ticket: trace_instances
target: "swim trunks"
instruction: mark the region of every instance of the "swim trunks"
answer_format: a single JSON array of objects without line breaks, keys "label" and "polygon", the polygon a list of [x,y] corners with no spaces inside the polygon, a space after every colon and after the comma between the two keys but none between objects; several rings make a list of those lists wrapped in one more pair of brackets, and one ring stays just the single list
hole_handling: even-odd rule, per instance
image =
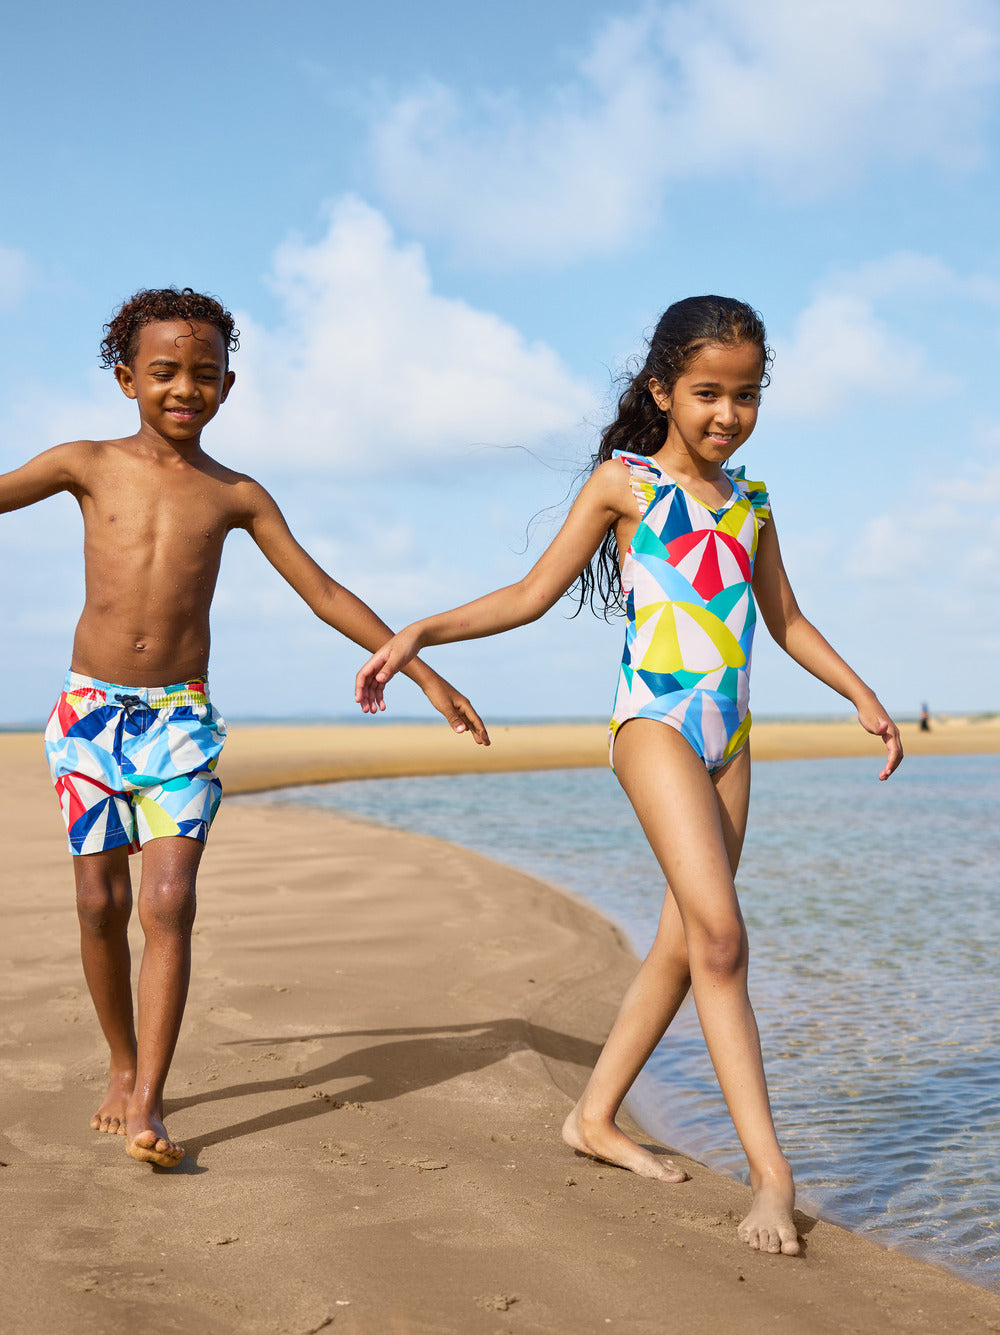
[{"label": "swim trunks", "polygon": [[770,516],[769,498],[762,483],[746,481],[744,467],[722,470],[732,485],[732,497],[716,511],[694,498],[645,456],[615,451],[628,471],[642,519],[623,563],[622,584],[627,614],[626,640],[609,733],[611,763],[615,737],[622,724],[634,718],[656,719],[681,732],[711,772],[721,769],[745,745],[750,730],[749,671],[756,612],[751,583],[760,527]]},{"label": "swim trunks", "polygon": [[226,736],[225,722],[210,703],[205,679],[159,688],[130,687],[99,681],[71,671],[45,730],[46,756],[68,831],[70,851],[78,856],[125,846],[134,854],[149,840],[176,835],[205,840],[221,797],[221,783],[214,773]]}]

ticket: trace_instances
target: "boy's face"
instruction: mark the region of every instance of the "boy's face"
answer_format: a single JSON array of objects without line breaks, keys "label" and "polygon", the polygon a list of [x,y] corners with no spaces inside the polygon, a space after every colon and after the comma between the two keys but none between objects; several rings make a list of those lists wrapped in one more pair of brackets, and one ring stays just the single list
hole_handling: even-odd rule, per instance
[{"label": "boy's face", "polygon": [[197,442],[204,427],[215,416],[235,381],[234,373],[226,369],[226,351],[221,333],[213,325],[195,321],[155,321],[141,328],[134,366],[119,364],[115,369],[116,379],[127,397],[137,400],[142,423],[162,438],[174,444]]}]

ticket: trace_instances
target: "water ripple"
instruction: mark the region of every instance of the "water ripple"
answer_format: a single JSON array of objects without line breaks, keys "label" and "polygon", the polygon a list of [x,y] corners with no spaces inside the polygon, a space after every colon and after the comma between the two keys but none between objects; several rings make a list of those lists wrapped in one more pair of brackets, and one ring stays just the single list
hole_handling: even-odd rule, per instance
[{"label": "water ripple", "polygon": [[[874,783],[871,761],[786,762],[756,766],[750,827],[738,884],[752,944],[751,989],[762,1035],[776,1121],[800,1182],[803,1207],[958,1271],[978,1284],[1000,1288],[1000,1226],[995,1218],[1000,1159],[1000,1060],[996,1047],[997,960],[1000,940],[996,868],[1000,865],[1000,757],[911,758],[888,785]],[[608,772],[578,771],[374,781],[292,790],[284,798],[342,809],[468,845],[582,894],[624,927],[641,953],[653,938],[662,892],[661,876],[618,786]],[[693,1008],[688,1004],[653,1057],[630,1102],[648,1129],[721,1171],[745,1178],[745,1163],[706,1053]]]}]

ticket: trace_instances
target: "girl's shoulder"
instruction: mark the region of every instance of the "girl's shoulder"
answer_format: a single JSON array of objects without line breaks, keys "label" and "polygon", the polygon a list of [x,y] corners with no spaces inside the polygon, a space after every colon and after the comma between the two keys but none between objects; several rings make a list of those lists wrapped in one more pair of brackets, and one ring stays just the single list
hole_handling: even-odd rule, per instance
[{"label": "girl's shoulder", "polygon": [[627,478],[631,492],[638,506],[640,517],[645,515],[657,492],[664,484],[664,476],[659,468],[648,457],[624,451],[614,451],[609,464],[613,467],[620,463],[627,469]]},{"label": "girl's shoulder", "polygon": [[634,470],[639,473],[654,477],[662,476],[660,469],[646,456],[626,451],[614,450],[611,456],[612,461],[619,461],[627,467],[630,472]]},{"label": "girl's shoulder", "polygon": [[740,496],[749,501],[758,518],[763,521],[770,517],[771,509],[769,494],[763,482],[746,479],[745,464],[733,467],[724,467],[723,471],[730,479]]}]

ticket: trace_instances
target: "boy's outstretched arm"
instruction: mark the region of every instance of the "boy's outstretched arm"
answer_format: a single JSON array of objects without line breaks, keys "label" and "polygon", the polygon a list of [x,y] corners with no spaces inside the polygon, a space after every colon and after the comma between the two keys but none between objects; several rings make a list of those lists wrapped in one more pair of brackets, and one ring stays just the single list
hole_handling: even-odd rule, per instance
[{"label": "boy's outstretched arm", "polygon": [[[362,600],[330,577],[297,542],[273,498],[258,484],[249,480],[242,484],[249,489],[248,512],[243,524],[267,559],[321,620],[370,652],[391,637],[393,632]],[[490,745],[490,740],[485,726],[469,700],[426,664],[418,659],[411,664],[406,673],[419,687],[456,733],[470,731],[477,744]]]},{"label": "boy's outstretched arm", "polygon": [[28,506],[64,490],[73,490],[78,485],[82,451],[86,448],[84,442],[54,446],[18,468],[0,476],[0,513],[10,512]]},{"label": "boy's outstretched arm", "polygon": [[873,692],[802,613],[799,608],[783,565],[776,533],[772,522],[768,522],[761,531],[753,579],[753,590],[763,618],[772,637],[792,658],[813,675],[852,702],[857,711],[859,722],[870,733],[881,737],[887,748],[886,762],[878,778],[886,780],[903,760],[903,751],[898,728]]}]

